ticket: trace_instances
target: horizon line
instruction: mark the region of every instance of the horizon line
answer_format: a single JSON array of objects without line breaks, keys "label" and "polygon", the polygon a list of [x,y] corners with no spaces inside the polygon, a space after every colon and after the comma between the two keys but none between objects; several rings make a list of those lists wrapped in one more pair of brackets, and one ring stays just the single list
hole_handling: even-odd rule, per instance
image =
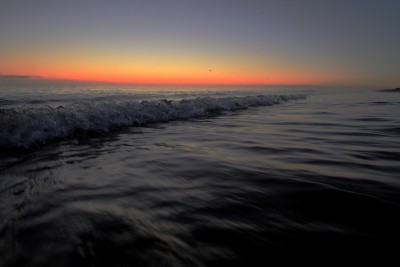
[{"label": "horizon line", "polygon": [[84,79],[62,78],[33,75],[4,74],[0,74],[0,78],[10,79],[31,80],[37,80],[59,82],[89,83],[107,84],[126,85],[156,85],[163,86],[161,85],[182,86],[188,85],[195,86],[286,86],[299,87],[304,86],[315,87],[319,86],[324,87],[330,87],[353,88],[357,87],[376,88],[396,88],[400,86],[389,86],[365,85],[357,84],[359,85],[343,84],[325,84],[309,83],[310,84],[279,83],[219,83],[183,82],[146,82],[124,81],[97,80],[93,79]]}]

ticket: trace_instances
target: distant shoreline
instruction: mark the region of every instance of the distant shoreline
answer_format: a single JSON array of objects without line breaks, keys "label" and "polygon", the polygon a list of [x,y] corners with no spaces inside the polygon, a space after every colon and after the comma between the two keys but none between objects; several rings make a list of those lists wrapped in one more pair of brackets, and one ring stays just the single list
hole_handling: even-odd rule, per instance
[{"label": "distant shoreline", "polygon": [[387,92],[400,92],[400,87],[392,89],[384,89],[378,91]]}]

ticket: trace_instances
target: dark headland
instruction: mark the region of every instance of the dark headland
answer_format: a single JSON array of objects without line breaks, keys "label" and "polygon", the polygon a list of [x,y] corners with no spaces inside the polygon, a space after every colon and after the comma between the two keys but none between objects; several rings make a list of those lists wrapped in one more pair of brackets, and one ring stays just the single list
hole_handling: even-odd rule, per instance
[{"label": "dark headland", "polygon": [[400,92],[400,87],[392,89],[382,89],[378,91],[387,92]]}]

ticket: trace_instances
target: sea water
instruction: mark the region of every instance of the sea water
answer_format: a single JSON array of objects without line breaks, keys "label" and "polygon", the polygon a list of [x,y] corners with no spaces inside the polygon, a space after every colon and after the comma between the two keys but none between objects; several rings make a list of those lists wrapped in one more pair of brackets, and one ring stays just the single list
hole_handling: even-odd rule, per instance
[{"label": "sea water", "polygon": [[0,92],[0,266],[222,266],[250,266],[270,264],[274,260],[285,261],[295,254],[307,259],[322,255],[337,259],[352,256],[367,259],[378,252],[386,257],[395,256],[400,230],[400,116],[400,93],[367,89],[301,88],[194,86],[149,86],[47,83],[43,84],[2,84]]}]

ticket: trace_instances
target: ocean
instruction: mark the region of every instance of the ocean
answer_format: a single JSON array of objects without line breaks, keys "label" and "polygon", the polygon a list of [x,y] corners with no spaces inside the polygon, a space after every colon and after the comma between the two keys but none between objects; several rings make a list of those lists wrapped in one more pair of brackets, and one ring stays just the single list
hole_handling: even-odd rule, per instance
[{"label": "ocean", "polygon": [[349,256],[355,260],[368,260],[376,256],[386,259],[397,259],[400,225],[400,93],[366,89],[344,89],[308,87],[218,86],[153,86],[74,83],[5,83],[0,85],[0,266],[266,266],[275,261],[316,261],[321,255],[326,263],[334,260],[345,263]]}]

